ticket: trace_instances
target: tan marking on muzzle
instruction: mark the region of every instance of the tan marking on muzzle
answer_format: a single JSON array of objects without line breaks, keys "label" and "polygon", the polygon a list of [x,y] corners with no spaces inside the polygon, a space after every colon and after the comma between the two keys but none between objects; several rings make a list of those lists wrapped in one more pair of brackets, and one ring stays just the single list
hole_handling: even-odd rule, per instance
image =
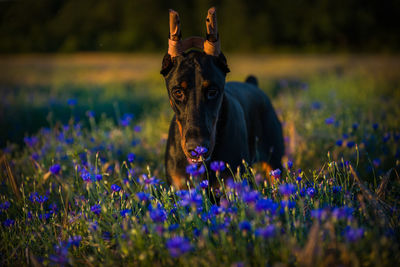
[{"label": "tan marking on muzzle", "polygon": [[185,89],[187,89],[188,85],[189,84],[185,81],[181,82],[181,87]]}]

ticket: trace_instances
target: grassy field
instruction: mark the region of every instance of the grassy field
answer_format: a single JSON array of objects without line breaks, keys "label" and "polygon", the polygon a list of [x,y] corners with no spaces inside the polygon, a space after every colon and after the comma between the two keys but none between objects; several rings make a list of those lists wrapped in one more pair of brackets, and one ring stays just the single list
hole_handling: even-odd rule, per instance
[{"label": "grassy field", "polygon": [[[0,265],[98,264],[157,265],[222,265],[227,266],[256,265],[297,265],[392,266],[399,263],[399,213],[400,106],[400,56],[378,55],[227,55],[230,72],[226,80],[243,80],[249,74],[257,75],[261,87],[269,96],[283,124],[286,145],[285,168],[273,183],[266,182],[264,173],[250,168],[241,176],[232,169],[232,180],[224,182],[217,192],[199,184],[198,178],[188,174],[191,191],[172,191],[164,181],[163,156],[168,127],[172,115],[162,77],[159,73],[162,55],[100,54],[67,54],[63,55],[36,55],[0,56],[0,154],[1,174],[0,197]],[[213,205],[211,199],[216,194],[222,197],[221,206]]]}]

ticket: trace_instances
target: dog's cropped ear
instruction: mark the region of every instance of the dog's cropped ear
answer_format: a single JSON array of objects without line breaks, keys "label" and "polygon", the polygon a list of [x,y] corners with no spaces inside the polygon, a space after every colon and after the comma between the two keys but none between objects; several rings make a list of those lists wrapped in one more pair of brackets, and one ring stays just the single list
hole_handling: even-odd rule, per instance
[{"label": "dog's cropped ear", "polygon": [[230,72],[230,69],[228,67],[226,58],[222,52],[221,52],[217,58],[216,56],[216,61],[217,65],[225,74],[225,75]]},{"label": "dog's cropped ear", "polygon": [[162,63],[162,67],[160,73],[164,76],[166,76],[170,71],[173,65],[173,61],[171,56],[167,53],[166,53],[163,59]]}]

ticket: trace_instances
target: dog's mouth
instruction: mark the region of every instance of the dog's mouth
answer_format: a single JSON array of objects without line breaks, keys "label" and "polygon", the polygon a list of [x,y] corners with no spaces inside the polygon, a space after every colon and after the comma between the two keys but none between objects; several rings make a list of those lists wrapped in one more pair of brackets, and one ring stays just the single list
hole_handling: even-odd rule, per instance
[{"label": "dog's mouth", "polygon": [[187,161],[191,164],[201,164],[199,163],[205,162],[209,160],[210,160],[211,156],[211,155],[206,156],[204,155],[203,157],[203,155],[199,157],[195,158],[191,157],[188,157],[186,154]]}]

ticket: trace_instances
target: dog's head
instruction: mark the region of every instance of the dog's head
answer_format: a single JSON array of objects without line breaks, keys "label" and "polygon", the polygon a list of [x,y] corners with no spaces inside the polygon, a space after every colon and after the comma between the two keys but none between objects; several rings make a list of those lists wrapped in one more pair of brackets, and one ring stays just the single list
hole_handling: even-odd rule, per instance
[{"label": "dog's head", "polygon": [[[177,125],[181,136],[181,146],[189,162],[199,162],[200,158],[198,153],[195,152],[196,147],[204,147],[208,150],[202,157],[206,159],[210,156],[214,148],[216,136],[216,127],[223,98],[226,75],[229,71],[224,55],[220,52],[220,48],[216,24],[216,16],[215,9],[211,8],[208,12],[207,21],[207,40],[196,36],[182,41],[180,32],[179,17],[175,11],[170,10],[170,26],[169,49],[163,60],[161,73],[165,79],[171,106],[175,112]],[[193,48],[197,48],[197,50],[186,51]]]}]

